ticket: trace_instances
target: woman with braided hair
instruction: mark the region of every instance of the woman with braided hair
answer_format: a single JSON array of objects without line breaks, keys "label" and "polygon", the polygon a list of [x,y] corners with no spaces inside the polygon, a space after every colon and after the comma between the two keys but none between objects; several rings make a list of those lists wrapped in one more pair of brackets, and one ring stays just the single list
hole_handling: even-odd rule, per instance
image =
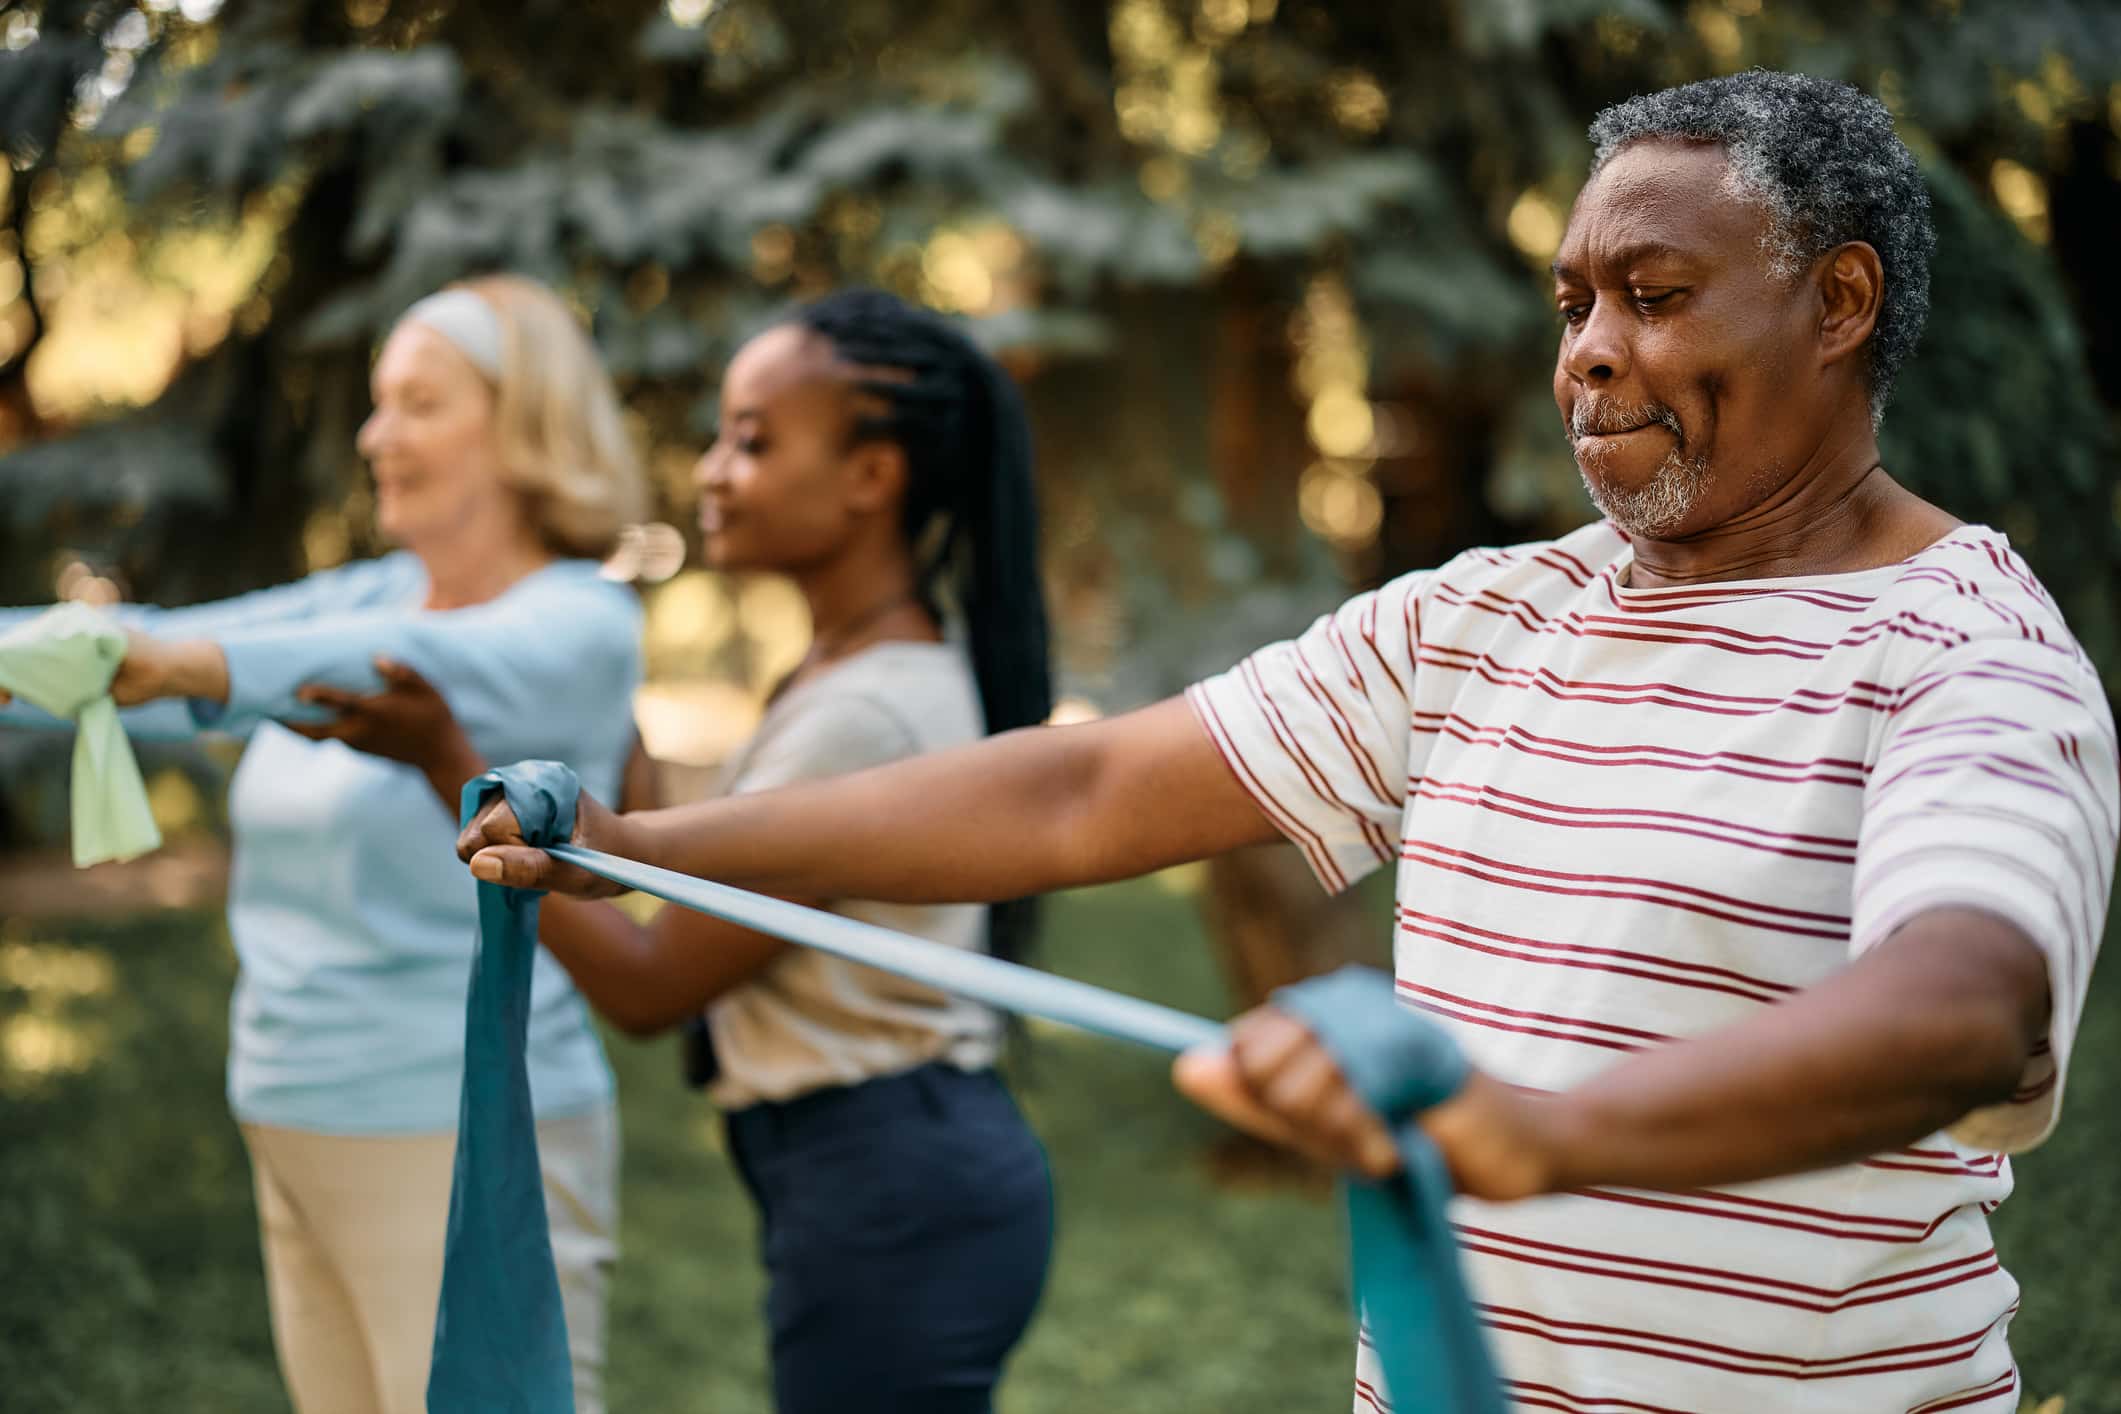
[{"label": "woman with braided hair", "polygon": [[[981,1414],[1042,1290],[1051,1239],[1051,1194],[1043,1152],[993,1070],[1004,1031],[988,1008],[679,908],[640,926],[607,902],[546,899],[540,937],[596,1008],[637,1036],[692,1025],[700,1079],[727,1114],[730,1148],[761,1214],[775,1398],[783,1414],[849,1410]],[[1045,720],[1051,700],[1027,418],[1008,376],[949,323],[881,292],[852,290],[813,302],[745,344],[725,373],[720,434],[695,469],[706,559],[719,570],[782,572],[805,594],[815,631],[809,655],[776,689],[759,729],[726,767],[725,792],[748,793],[857,770]],[[352,744],[419,764],[445,795],[486,768],[437,695],[406,673],[388,695],[362,699],[327,693]],[[891,905],[826,899],[805,901],[954,946],[1016,952],[1035,923],[1032,899],[982,906]]]}]

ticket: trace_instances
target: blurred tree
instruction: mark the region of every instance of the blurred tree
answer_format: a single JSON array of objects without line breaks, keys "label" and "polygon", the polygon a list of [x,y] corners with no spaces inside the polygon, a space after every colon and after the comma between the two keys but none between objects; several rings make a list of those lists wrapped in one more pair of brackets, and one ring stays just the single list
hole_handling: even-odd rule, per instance
[{"label": "blurred tree", "polygon": [[[2110,675],[2121,669],[2121,528],[2109,460],[2121,364],[2111,239],[2121,191],[2121,12],[2096,0],[1507,0],[1388,6],[1303,0],[526,0],[54,0],[0,4],[0,138],[12,161],[0,250],[0,437],[24,444],[0,463],[0,597],[40,598],[73,558],[165,600],[229,591],[369,548],[354,442],[370,345],[408,302],[452,277],[507,266],[562,286],[591,316],[670,501],[715,412],[703,376],[780,302],[859,278],[970,316],[1028,381],[1044,457],[1052,581],[1072,683],[1113,706],[1167,691],[1302,621],[1346,588],[1477,543],[1562,529],[1588,513],[1545,393],[1554,330],[1542,277],[1588,157],[1582,131],[1596,108],[1637,91],[1757,63],[1848,77],[1883,95],[1932,167],[1941,235],[1935,319],[1886,426],[1892,468],[1959,514],[2004,525],[2025,547]],[[188,234],[263,231],[261,273],[222,316],[191,320],[160,393],[133,407],[59,406],[34,396],[56,325],[86,303],[85,250],[123,241],[143,268]]]},{"label": "blurred tree", "polygon": [[[1323,593],[1334,581],[1322,538],[1355,580],[1435,559],[1461,544],[1572,522],[1584,506],[1540,404],[1552,332],[1539,277],[1586,159],[1581,129],[1597,106],[1644,88],[1756,62],[1845,75],[1880,91],[1935,160],[1946,224],[1939,321],[1891,423],[1895,464],[1957,510],[2010,523],[2074,604],[2112,599],[2116,534],[2079,326],[2101,331],[2100,387],[2121,388],[2107,320],[2073,318],[2067,301],[2113,298],[2101,237],[2116,206],[2121,16],[2097,3],[1801,3],[1550,0],[1384,8],[1286,0],[942,0],[630,0],[593,7],[395,0],[58,0],[0,6],[0,136],[12,160],[0,257],[19,275],[0,364],[0,435],[34,446],[2,463],[16,593],[43,589],[63,545],[168,598],[223,590],[364,547],[359,513],[304,541],[312,513],[336,514],[361,488],[351,449],[369,344],[407,302],[451,277],[505,265],[560,283],[589,311],[651,444],[681,449],[712,422],[701,375],[774,304],[855,277],[977,316],[1033,377],[1060,502],[1056,579],[1081,614],[1077,667],[1151,689],[1156,672],[1094,650],[1137,639],[1141,621],[1266,579]],[[144,252],[183,230],[250,219],[273,230],[275,253],[226,334],[187,348],[161,395],[139,409],[39,408],[27,378],[47,327],[37,268],[98,232],[32,239],[32,219],[101,173],[123,196],[74,224],[120,228]],[[2065,259],[2064,277],[1975,194],[1991,188],[2019,226]],[[45,419],[91,424],[60,441],[40,439]],[[2112,632],[2086,624],[2105,662]]]}]

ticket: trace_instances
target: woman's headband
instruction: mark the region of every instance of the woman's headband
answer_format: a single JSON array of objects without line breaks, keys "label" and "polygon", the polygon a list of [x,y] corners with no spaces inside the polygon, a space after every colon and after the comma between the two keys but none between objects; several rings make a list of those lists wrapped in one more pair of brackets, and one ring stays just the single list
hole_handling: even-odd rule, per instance
[{"label": "woman's headband", "polygon": [[400,323],[416,321],[446,338],[489,380],[498,384],[502,375],[503,333],[500,318],[490,303],[469,288],[452,287],[426,297],[411,306],[401,318]]}]

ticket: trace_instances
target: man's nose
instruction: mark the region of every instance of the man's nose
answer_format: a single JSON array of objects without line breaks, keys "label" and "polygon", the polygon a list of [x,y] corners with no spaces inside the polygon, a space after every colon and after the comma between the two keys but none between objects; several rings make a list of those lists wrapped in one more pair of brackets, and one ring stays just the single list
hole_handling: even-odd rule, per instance
[{"label": "man's nose", "polygon": [[1581,384],[1596,386],[1605,385],[1625,377],[1630,361],[1623,312],[1609,300],[1600,299],[1593,302],[1583,321],[1566,335],[1563,353],[1563,369],[1570,377]]}]

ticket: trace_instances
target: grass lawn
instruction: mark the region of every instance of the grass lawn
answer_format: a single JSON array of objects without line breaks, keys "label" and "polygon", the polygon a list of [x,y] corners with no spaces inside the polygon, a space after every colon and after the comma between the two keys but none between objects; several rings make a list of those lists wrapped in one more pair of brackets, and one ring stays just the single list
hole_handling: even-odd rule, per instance
[{"label": "grass lawn", "polygon": [[[246,1166],[221,1094],[230,954],[218,918],[167,913],[122,924],[0,923],[0,1407],[13,1414],[285,1411],[269,1341]],[[1074,1411],[1334,1411],[1346,1409],[1350,1350],[1334,1215],[1321,1192],[1230,1190],[1210,1182],[1207,1155],[1219,1132],[1171,1096],[1157,1058],[1083,1037],[1042,1031],[1018,1088],[1053,1157],[1060,1199],[1060,1239],[1046,1305],[1004,1391],[1004,1414]],[[613,1040],[625,1115],[624,1257],[614,1293],[608,1388],[614,1414],[765,1414],[753,1223],[706,1106],[678,1083],[673,1050]],[[2121,1268],[2113,1262],[2120,1230],[2121,969],[2109,958],[2074,1062],[2067,1119],[2057,1139],[2018,1165],[2019,1193],[1995,1219],[2002,1253],[2028,1287],[2013,1339],[2032,1396],[2064,1395],[2068,1414],[2121,1414]],[[1187,901],[1151,882],[1072,895],[1054,907],[1046,960],[1058,970],[1203,1011],[1220,1011],[1224,997]]]}]

